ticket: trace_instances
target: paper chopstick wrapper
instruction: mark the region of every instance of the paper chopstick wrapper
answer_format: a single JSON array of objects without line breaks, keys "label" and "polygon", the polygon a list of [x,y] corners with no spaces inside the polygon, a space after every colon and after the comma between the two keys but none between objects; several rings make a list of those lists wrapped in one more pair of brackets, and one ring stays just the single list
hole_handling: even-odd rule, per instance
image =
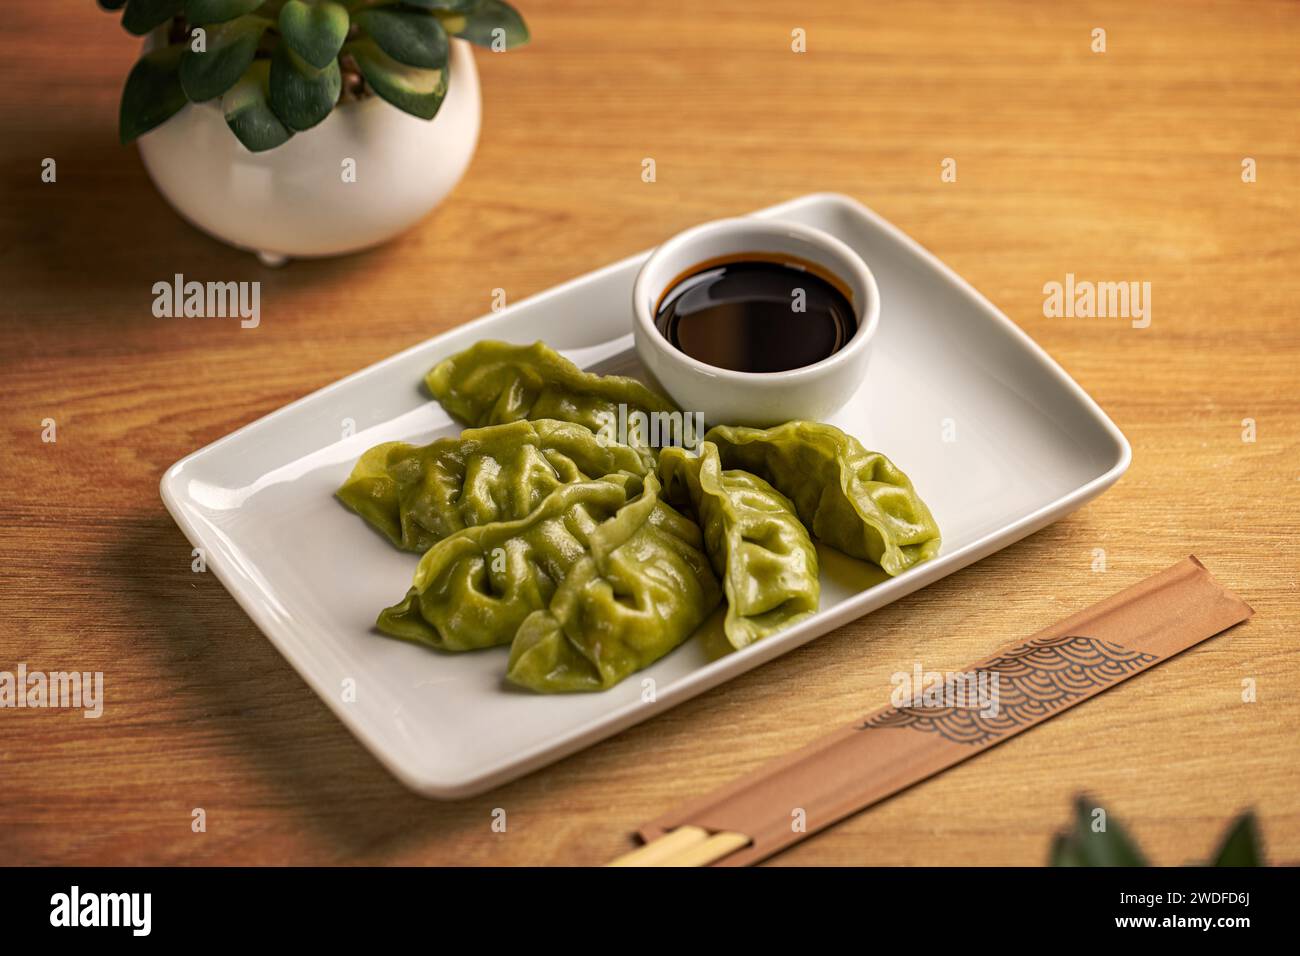
[{"label": "paper chopstick wrapper", "polygon": [[[713,864],[731,866],[755,863],[860,810],[986,750],[1250,617],[1253,609],[1219,584],[1194,555],[966,669],[977,678],[984,670],[986,685],[996,674],[997,713],[977,702],[965,707],[886,707],[642,827],[639,833],[647,843],[685,824],[750,837],[750,844]],[[795,827],[801,810],[805,829]]]}]

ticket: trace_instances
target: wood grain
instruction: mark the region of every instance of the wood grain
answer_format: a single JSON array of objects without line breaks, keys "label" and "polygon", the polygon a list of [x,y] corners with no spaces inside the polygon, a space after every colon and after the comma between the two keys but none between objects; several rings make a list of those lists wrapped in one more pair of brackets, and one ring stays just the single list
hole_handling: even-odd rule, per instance
[{"label": "wood grain", "polygon": [[[536,40],[516,55],[480,55],[486,120],[475,164],[450,201],[406,237],[368,254],[269,271],[184,224],[152,189],[135,152],[115,144],[116,102],[135,44],[93,6],[9,0],[1,43],[0,343],[4,492],[0,504],[0,668],[104,670],[109,701],[99,721],[62,711],[0,710],[0,863],[287,863],[596,864],[623,852],[636,824],[882,704],[899,663],[955,668],[1193,552],[1258,610],[1252,622],[783,854],[774,864],[1040,864],[1077,791],[1096,795],[1163,865],[1206,856],[1229,816],[1254,806],[1274,861],[1300,861],[1300,691],[1296,677],[1300,295],[1296,222],[1300,222],[1300,5],[1291,2],[885,3],[524,2]],[[495,286],[516,299],[650,245],[690,224],[820,190],[852,193],[917,238],[1003,308],[1094,396],[1133,441],[1135,465],[1117,487],[1078,513],[1021,543],[590,750],[481,798],[440,805],[409,794],[369,756],[282,660],[211,575],[190,573],[189,546],[159,503],[157,480],[175,459],[315,388],[486,311]],[[262,326],[153,318],[151,285],[173,275],[262,281]],[[1044,318],[1043,284],[1065,276],[1152,282],[1153,325],[1138,331],[1121,321]],[[58,183],[40,182],[42,158],[58,159]],[[958,160],[958,182],[940,182],[942,158]],[[1107,53],[1089,51],[1092,28],[1107,29]],[[1242,157],[1258,161],[1258,182],[1241,182]],[[807,30],[808,53],[790,52],[793,28]],[[43,418],[58,421],[58,443],[41,442]],[[207,833],[190,832],[194,807],[207,811]],[[644,157],[656,159],[657,182],[641,182]],[[1256,681],[1258,702],[1241,702],[1244,678]],[[493,809],[507,810],[507,832],[492,832]],[[1242,442],[1243,418],[1256,420],[1257,441]],[[1091,570],[1094,548],[1106,549],[1107,571]]]}]

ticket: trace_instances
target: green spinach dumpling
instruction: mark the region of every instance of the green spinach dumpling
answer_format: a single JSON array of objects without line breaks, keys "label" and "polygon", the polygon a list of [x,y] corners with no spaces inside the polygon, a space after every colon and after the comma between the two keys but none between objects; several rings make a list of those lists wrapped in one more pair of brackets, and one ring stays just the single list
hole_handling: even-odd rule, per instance
[{"label": "green spinach dumpling", "polygon": [[713,610],[722,595],[710,567],[698,525],[659,500],[658,481],[650,474],[644,494],[590,534],[588,551],[571,567],[546,608],[533,612],[521,625],[512,644],[507,676],[511,682],[541,692],[595,691],[609,688],[635,671],[651,664],[685,641]]},{"label": "green spinach dumpling", "polygon": [[380,613],[377,626],[383,633],[443,650],[462,651],[509,643],[528,614],[549,604],[557,586],[588,551],[590,537],[599,525],[616,516],[627,503],[642,493],[643,481],[625,473],[593,481],[568,483],[556,489],[526,518],[465,528],[430,547],[418,564],[412,587],[402,601]]},{"label": "green spinach dumpling", "polygon": [[525,419],[551,418],[577,423],[597,432],[619,421],[620,404],[626,416],[638,411],[646,415],[677,412],[673,404],[637,380],[621,376],[603,376],[584,371],[540,341],[526,347],[495,341],[482,341],[436,365],[424,379],[430,392],[452,415],[473,425],[490,425]]},{"label": "green spinach dumpling", "polygon": [[601,442],[588,428],[568,422],[545,419],[464,430],[460,437],[443,438],[421,447],[397,441],[381,444],[364,453],[336,497],[401,548],[422,553],[442,539],[466,527],[527,517],[551,491],[564,484],[622,472],[642,477],[648,468],[644,455],[625,445]]},{"label": "green spinach dumpling", "polygon": [[668,500],[687,505],[698,518],[712,565],[723,580],[728,606],[725,621],[725,636],[738,649],[780,630],[817,610],[819,593],[817,553],[791,502],[766,481],[743,470],[722,470],[716,445],[705,441],[697,457],[674,447],[660,453],[659,467]]},{"label": "green spinach dumpling", "polygon": [[937,555],[941,544],[938,526],[906,475],[884,456],[867,450],[855,439],[831,425],[796,421],[768,429],[722,426],[711,428],[705,439],[717,445],[723,467],[747,470],[764,478],[793,501],[800,518],[816,538],[852,556],[872,561],[892,576]]}]

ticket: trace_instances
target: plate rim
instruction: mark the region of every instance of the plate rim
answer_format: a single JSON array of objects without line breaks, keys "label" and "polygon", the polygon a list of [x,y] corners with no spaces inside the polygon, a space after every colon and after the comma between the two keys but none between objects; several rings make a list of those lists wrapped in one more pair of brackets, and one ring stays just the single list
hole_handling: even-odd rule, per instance
[{"label": "plate rim", "polygon": [[[238,438],[389,364],[395,363],[450,335],[471,335],[474,329],[499,322],[510,313],[530,307],[645,258],[653,249],[642,250],[547,288],[496,311],[475,318],[398,351],[285,404],[182,457],[163,472],[159,483],[163,504],[191,545],[206,548],[207,566],[281,656],[375,758],[406,787],[427,797],[450,800],[477,795],[559,760],[698,695],[876,609],[963,568],[1023,538],[1082,506],[1117,482],[1132,463],[1132,448],[1125,435],[1098,404],[1047,351],[972,285],[918,241],[855,198],[836,192],[813,192],[746,214],[774,218],[800,207],[823,204],[860,216],[925,262],[1005,333],[1065,390],[1114,444],[1115,458],[1100,474],[1039,508],[964,545],[858,594],[770,639],[704,665],[656,695],[654,703],[630,702],[567,732],[468,773],[429,774],[404,763],[341,698],[322,685],[305,658],[298,657],[258,597],[262,592],[252,581],[228,569],[220,548],[214,549],[191,519],[178,486],[186,468]],[[712,665],[741,660],[747,665],[736,675]]]}]

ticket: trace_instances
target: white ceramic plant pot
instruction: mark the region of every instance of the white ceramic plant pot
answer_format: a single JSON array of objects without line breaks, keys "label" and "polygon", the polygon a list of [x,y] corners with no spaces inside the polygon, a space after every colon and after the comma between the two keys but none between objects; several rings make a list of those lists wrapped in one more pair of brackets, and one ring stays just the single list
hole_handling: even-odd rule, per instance
[{"label": "white ceramic plant pot", "polygon": [[[324,121],[274,149],[258,153],[249,152],[227,127],[218,101],[190,105],[138,140],[141,159],[159,191],[182,216],[202,230],[231,245],[256,252],[268,264],[280,264],[287,258],[329,256],[352,252],[384,242],[411,227],[442,201],[465,173],[477,144],[481,115],[479,82],[470,43],[453,39],[450,54],[451,69],[446,97],[434,119],[427,121],[405,113],[376,96],[338,106]],[[348,159],[355,160],[355,182],[347,181],[343,173]]]}]

